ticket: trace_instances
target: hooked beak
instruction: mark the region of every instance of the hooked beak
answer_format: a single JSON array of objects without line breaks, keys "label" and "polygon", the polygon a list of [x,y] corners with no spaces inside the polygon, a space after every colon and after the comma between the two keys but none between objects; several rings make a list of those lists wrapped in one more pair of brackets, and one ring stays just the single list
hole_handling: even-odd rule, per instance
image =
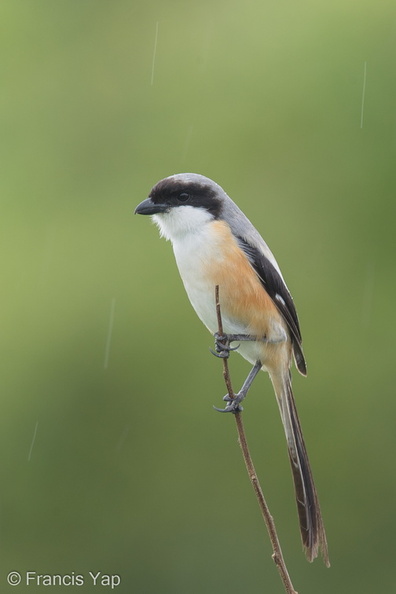
[{"label": "hooked beak", "polygon": [[135,209],[134,214],[149,215],[153,215],[158,213],[162,213],[169,209],[169,205],[158,203],[154,203],[150,197],[140,203]]}]

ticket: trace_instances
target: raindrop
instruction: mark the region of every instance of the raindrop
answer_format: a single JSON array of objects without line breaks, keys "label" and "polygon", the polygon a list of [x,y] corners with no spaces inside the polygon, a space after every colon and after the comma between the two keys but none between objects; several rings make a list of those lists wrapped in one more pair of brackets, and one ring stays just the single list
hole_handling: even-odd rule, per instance
[{"label": "raindrop", "polygon": [[111,302],[110,311],[108,330],[106,343],[105,350],[104,365],[104,369],[108,368],[109,361],[109,357],[111,341],[113,329],[115,312],[115,298],[113,298]]},{"label": "raindrop", "polygon": [[151,86],[153,86],[154,82],[154,77],[155,65],[157,50],[158,35],[159,25],[159,21],[157,21],[156,24],[154,47],[152,60],[151,77]]}]

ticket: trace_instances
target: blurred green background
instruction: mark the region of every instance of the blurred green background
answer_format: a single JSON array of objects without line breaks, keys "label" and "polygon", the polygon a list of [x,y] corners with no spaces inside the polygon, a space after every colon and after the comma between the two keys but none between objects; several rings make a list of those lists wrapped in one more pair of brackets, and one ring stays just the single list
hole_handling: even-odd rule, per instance
[{"label": "blurred green background", "polygon": [[[183,171],[201,172],[219,182],[262,232],[277,258],[298,307],[309,368],[308,379],[295,376],[294,387],[327,528],[332,566],[328,571],[319,559],[310,566],[302,555],[292,486],[282,428],[269,380],[263,373],[256,383],[243,414],[256,466],[277,525],[289,571],[299,594],[395,592],[395,364],[394,360],[396,88],[395,67],[395,2],[340,0],[330,3],[247,0],[210,2],[98,0],[2,0],[1,5],[1,331],[0,498],[1,592],[43,592],[45,586],[7,586],[8,571],[85,575],[83,592],[110,590],[92,585],[87,572],[122,575],[117,592],[174,594],[283,592],[267,537],[240,457],[233,418],[212,411],[224,393],[220,362],[208,353],[213,340],[197,319],[182,289],[171,250],[147,219],[133,216],[133,210],[160,178]],[[230,362],[234,383],[239,385],[249,365],[235,354]]]}]

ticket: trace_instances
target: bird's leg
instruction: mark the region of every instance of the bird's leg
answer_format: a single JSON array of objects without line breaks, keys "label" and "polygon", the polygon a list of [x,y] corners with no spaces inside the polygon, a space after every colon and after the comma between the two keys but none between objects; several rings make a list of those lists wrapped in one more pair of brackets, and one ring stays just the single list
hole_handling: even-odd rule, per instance
[{"label": "bird's leg", "polygon": [[270,338],[264,335],[262,336],[258,336],[246,334],[224,334],[214,333],[215,343],[215,351],[211,350],[212,354],[220,358],[228,358],[230,352],[238,349],[240,345],[234,347],[230,347],[230,343],[247,341],[256,342],[275,343],[284,342],[286,338],[283,334],[279,337],[277,336]]},{"label": "bird's leg", "polygon": [[254,335],[244,334],[228,334],[226,335],[227,337],[229,342],[238,341],[257,341],[262,340],[266,341],[266,337],[258,337]]},{"label": "bird's leg", "polygon": [[261,336],[252,335],[244,334],[227,334],[228,342],[238,341],[240,342],[245,341],[249,341],[264,342],[270,344],[275,344],[283,342],[288,338],[286,336],[283,332],[282,334],[273,336],[270,338],[265,335]]},{"label": "bird's leg", "polygon": [[272,342],[278,342],[278,339],[273,340],[269,339],[265,336],[258,336],[246,334],[221,334],[217,333],[214,333],[215,343],[215,351],[210,349],[211,353],[217,357],[222,358],[228,358],[231,351],[236,351],[240,345],[233,347],[229,346],[231,342],[253,341]]},{"label": "bird's leg", "polygon": [[261,361],[258,360],[252,368],[243,385],[239,392],[238,392],[233,399],[229,394],[223,397],[223,400],[227,402],[227,406],[223,409],[214,407],[216,411],[223,412],[230,412],[234,414],[243,410],[240,404],[247,394],[256,376],[261,369],[262,365]]}]

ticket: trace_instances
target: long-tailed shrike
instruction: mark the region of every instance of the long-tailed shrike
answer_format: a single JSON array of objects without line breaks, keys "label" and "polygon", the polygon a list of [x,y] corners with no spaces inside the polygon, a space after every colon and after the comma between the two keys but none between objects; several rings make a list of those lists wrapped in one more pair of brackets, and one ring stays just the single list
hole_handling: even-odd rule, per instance
[{"label": "long-tailed shrike", "polygon": [[302,541],[307,558],[311,562],[321,551],[325,564],[329,565],[326,537],[319,504],[293,395],[290,370],[293,359],[299,372],[305,376],[306,369],[298,318],[293,301],[274,256],[256,229],[220,186],[208,178],[197,174],[183,173],[168,177],[158,182],[152,189],[149,197],[137,206],[135,213],[152,216],[162,236],[171,241],[179,271],[190,301],[200,319],[214,335],[218,327],[215,303],[215,286],[219,285],[223,331],[233,339],[242,340],[238,351],[254,366],[236,399],[228,403],[225,411],[236,412],[241,409],[240,404],[257,372],[261,369],[268,372],[274,388],[286,436],[295,489]]}]

